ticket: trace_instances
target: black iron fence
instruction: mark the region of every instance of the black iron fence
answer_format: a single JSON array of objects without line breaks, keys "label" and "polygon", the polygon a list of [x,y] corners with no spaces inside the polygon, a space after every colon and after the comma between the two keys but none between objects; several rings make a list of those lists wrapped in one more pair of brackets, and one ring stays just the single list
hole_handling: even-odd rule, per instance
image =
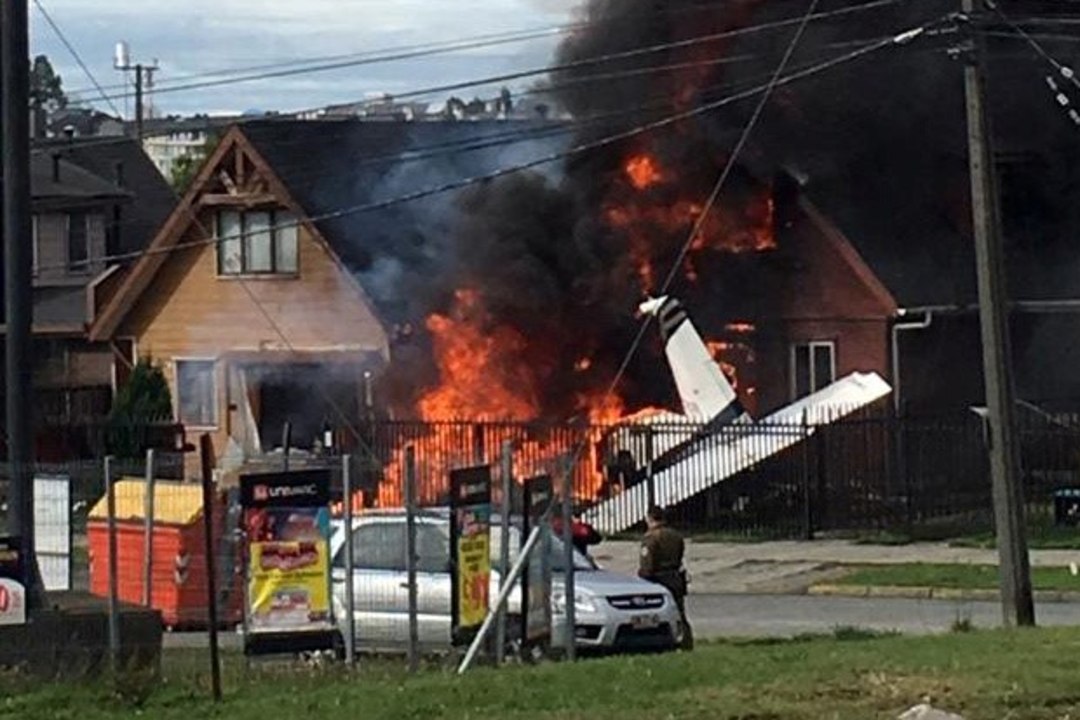
[{"label": "black iron fence", "polygon": [[[690,530],[759,537],[808,537],[822,532],[875,530],[930,535],[988,529],[991,517],[991,496],[984,422],[976,412],[936,417],[900,417],[872,412],[817,426],[803,423],[734,425],[713,429],[678,422],[636,426],[473,422],[384,422],[366,428],[364,448],[354,456],[361,495],[354,500],[357,507],[399,506],[402,502],[404,448],[415,447],[421,503],[428,506],[447,503],[449,469],[488,462],[498,468],[505,444],[509,444],[514,476],[518,480],[545,473],[559,478],[570,471],[577,510],[595,516],[602,508],[613,527],[630,528],[650,501],[671,506],[678,525]],[[1080,425],[1075,418],[1022,413],[1019,430],[1025,494],[1030,515],[1048,517],[1056,490],[1080,485]],[[617,502],[623,493],[633,493],[633,502]]]},{"label": "black iron fence", "polygon": [[[991,494],[983,418],[972,412],[938,417],[897,417],[884,412],[849,416],[823,426],[803,423],[731,425],[717,428],[668,421],[636,426],[497,422],[452,422],[388,421],[359,426],[362,437],[351,450],[355,509],[403,505],[405,447],[414,447],[420,506],[447,504],[449,470],[477,464],[493,464],[497,477],[507,447],[516,488],[529,476],[552,474],[558,488],[567,471],[571,475],[576,511],[594,517],[603,516],[609,532],[633,528],[651,502],[669,506],[680,528],[732,536],[796,538],[843,531],[881,531],[941,537],[991,528]],[[1080,485],[1080,418],[1024,412],[1019,421],[1024,490],[1030,517],[1039,522],[1051,519],[1054,492]],[[84,507],[103,492],[101,460],[42,465],[37,472],[71,477],[73,500]],[[334,468],[333,485],[340,492],[340,461],[326,453],[315,458],[298,451],[292,464],[298,467],[317,462]],[[159,468],[160,477],[182,477],[184,465],[180,455],[171,455],[173,468]],[[268,455],[248,465],[255,470],[281,461]],[[0,503],[6,479],[0,470]]]}]

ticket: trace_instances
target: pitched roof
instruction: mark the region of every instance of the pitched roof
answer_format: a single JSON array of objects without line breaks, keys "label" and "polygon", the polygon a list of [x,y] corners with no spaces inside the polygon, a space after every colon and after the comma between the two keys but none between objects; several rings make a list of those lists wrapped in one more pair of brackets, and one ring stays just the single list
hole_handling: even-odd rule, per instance
[{"label": "pitched roof", "polygon": [[930,219],[921,214],[913,217],[902,203],[885,203],[891,210],[868,203],[849,186],[811,186],[809,194],[819,208],[826,212],[901,307],[964,306],[976,300],[974,252],[972,244],[944,218]]},{"label": "pitched roof", "polygon": [[130,195],[113,183],[67,160],[58,157],[54,158],[50,152],[38,151],[31,154],[31,190],[32,200],[35,205],[52,204],[66,202],[77,203],[91,201],[100,201],[104,202],[130,199]]},{"label": "pitched roof", "polygon": [[[500,169],[534,160],[566,148],[568,137],[561,124],[539,121],[476,121],[377,122],[349,119],[305,121],[266,120],[245,123],[241,130],[310,217],[324,216],[485,175]],[[456,195],[450,191],[382,209],[352,212],[316,221],[318,229],[349,269],[357,274],[385,320],[398,321],[405,310],[398,305],[400,294],[386,287],[377,264],[391,258],[403,264],[425,261],[427,246],[452,215],[444,210]],[[530,143],[513,142],[524,136],[532,138]]]},{"label": "pitched roof", "polygon": [[[136,141],[130,138],[77,138],[70,140],[56,140],[39,143],[34,158],[59,154],[62,163],[73,164],[84,171],[95,175],[115,192],[118,188],[134,200],[122,210],[120,239],[113,251],[121,253],[136,252],[146,247],[177,203],[177,198],[171,187]],[[117,165],[122,167],[122,178],[117,177]]]}]

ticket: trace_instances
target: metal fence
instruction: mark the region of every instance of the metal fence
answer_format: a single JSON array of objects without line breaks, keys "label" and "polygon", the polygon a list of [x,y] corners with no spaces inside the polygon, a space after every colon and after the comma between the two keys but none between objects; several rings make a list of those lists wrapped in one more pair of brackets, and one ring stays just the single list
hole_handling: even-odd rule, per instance
[{"label": "metal fence", "polygon": [[[513,443],[513,473],[518,480],[540,474],[572,474],[575,511],[581,513],[661,477],[684,499],[672,506],[676,522],[687,530],[757,537],[808,537],[821,532],[873,530],[909,533],[978,532],[989,528],[991,501],[984,423],[976,413],[929,417],[899,417],[885,412],[864,413],[825,425],[799,423],[739,425],[711,428],[679,422],[632,427],[613,425],[554,425],[537,423],[391,422],[374,425],[356,471],[362,491],[355,500],[356,508],[400,506],[404,447],[416,448],[420,505],[431,506],[446,504],[450,468],[497,462],[503,441]],[[1025,492],[1030,513],[1038,522],[1047,516],[1056,490],[1080,485],[1080,424],[1072,417],[1057,418],[1023,412],[1019,426]],[[615,525],[628,527],[641,518],[643,507],[635,505]],[[655,489],[643,494],[657,501]]]},{"label": "metal fence", "polygon": [[[405,554],[407,526],[372,531],[392,534],[395,538],[353,544],[354,565],[372,572],[347,574],[343,548],[330,557],[335,617],[385,617],[385,623],[365,622],[355,630],[362,650],[403,650],[414,637],[424,650],[447,650],[446,626],[392,610],[409,607],[408,589],[392,575],[414,556],[420,589],[426,576],[446,568],[446,544],[432,528],[446,516],[433,509],[449,502],[449,470],[482,464],[493,466],[493,504],[503,504],[502,467],[511,467],[509,507],[521,511],[520,482],[541,473],[571,480],[573,511],[582,515],[635,491],[653,500],[703,487],[672,507],[673,522],[684,530],[758,538],[807,538],[834,531],[888,531],[913,535],[976,533],[990,529],[992,514],[983,422],[974,414],[916,419],[866,413],[827,424],[746,425],[715,428],[669,423],[645,427],[449,422],[445,423],[389,422],[371,426],[364,451],[350,458],[326,457],[295,462],[292,467],[332,467],[332,513],[404,506],[408,448],[413,452],[416,506],[415,554]],[[238,489],[223,483],[213,488],[211,513],[204,516],[200,478],[184,478],[184,456],[157,452],[149,469],[146,461],[84,461],[35,467],[35,525],[42,570],[50,591],[81,590],[124,607],[153,607],[174,632],[205,631],[209,622],[208,559],[213,559],[219,627],[232,631],[242,625],[246,589]],[[1023,414],[1020,431],[1026,503],[1033,523],[1049,520],[1056,491],[1080,485],[1080,424],[1073,419]],[[111,643],[127,641],[111,635],[100,637],[97,662],[106,661]],[[344,587],[351,577],[356,614],[346,613]],[[203,523],[209,517],[213,540],[208,556]],[[238,633],[223,634],[224,646],[239,648]],[[391,556],[381,556],[376,547],[399,547]],[[631,530],[641,515],[619,519]],[[421,615],[433,614],[422,607],[430,588],[420,593]],[[492,561],[502,561],[497,542],[493,544]],[[264,470],[281,460],[265,460],[257,467]],[[0,465],[0,496],[7,469]],[[115,490],[110,503],[107,477]]]}]

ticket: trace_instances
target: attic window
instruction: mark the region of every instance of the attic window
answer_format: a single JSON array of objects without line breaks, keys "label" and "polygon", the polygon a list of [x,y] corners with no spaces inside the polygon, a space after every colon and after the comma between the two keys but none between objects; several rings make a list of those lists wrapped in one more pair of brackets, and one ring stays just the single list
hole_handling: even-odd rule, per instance
[{"label": "attic window", "polygon": [[218,260],[218,273],[223,276],[234,275],[295,275],[298,271],[298,234],[295,216],[290,212],[274,210],[241,211],[223,210],[217,216]]}]

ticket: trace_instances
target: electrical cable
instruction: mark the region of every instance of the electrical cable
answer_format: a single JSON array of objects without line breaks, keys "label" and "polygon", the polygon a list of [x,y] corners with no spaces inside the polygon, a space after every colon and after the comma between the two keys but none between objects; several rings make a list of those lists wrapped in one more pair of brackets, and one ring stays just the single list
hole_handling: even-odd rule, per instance
[{"label": "electrical cable", "polygon": [[[350,206],[307,217],[306,221],[319,222],[383,209],[483,183],[552,163],[615,144],[651,131],[667,127],[762,93],[769,85],[757,86],[711,102],[575,146],[569,149],[552,153],[521,163],[483,174],[453,181],[383,200]],[[778,79],[773,87],[785,86],[889,47],[904,44],[925,32],[928,26],[924,25],[789,74]],[[148,248],[138,252],[115,254],[102,259],[107,262],[121,262],[149,255],[159,254],[237,239],[242,235],[188,241],[175,247],[158,249]],[[299,226],[301,221],[281,224],[277,227]]]},{"label": "electrical cable", "polygon": [[[395,98],[410,97],[503,82],[641,56],[669,50],[685,48],[729,38],[783,28],[800,23],[799,17],[777,21],[652,45],[575,61],[554,66],[502,74],[482,79],[452,83],[403,94],[394,94]],[[258,80],[273,79],[290,76],[409,58],[415,55],[408,53],[400,53],[375,59],[352,60],[325,64],[309,68],[282,70],[235,78],[192,83],[155,88],[152,94],[164,94]],[[873,0],[866,3],[815,14],[811,19],[815,21],[848,15],[906,2],[911,0]],[[110,95],[112,99],[132,97],[132,93]]]},{"label": "electrical cable", "polygon": [[114,103],[93,75],[80,55],[48,12],[40,0],[34,0],[34,4],[55,34],[69,52],[100,95],[101,99],[106,102],[117,116],[122,116]]},{"label": "electrical cable", "polygon": [[[709,215],[717,202],[728,179],[780,80],[820,0],[811,0],[804,18],[791,39],[781,60],[758,101],[754,111],[745,125],[700,213],[695,220],[686,241],[681,247],[656,297],[662,297],[668,292],[695,240],[702,231]],[[614,392],[625,375],[651,324],[652,314],[646,314],[632,343],[619,366],[615,375],[603,397],[605,402]]]}]

